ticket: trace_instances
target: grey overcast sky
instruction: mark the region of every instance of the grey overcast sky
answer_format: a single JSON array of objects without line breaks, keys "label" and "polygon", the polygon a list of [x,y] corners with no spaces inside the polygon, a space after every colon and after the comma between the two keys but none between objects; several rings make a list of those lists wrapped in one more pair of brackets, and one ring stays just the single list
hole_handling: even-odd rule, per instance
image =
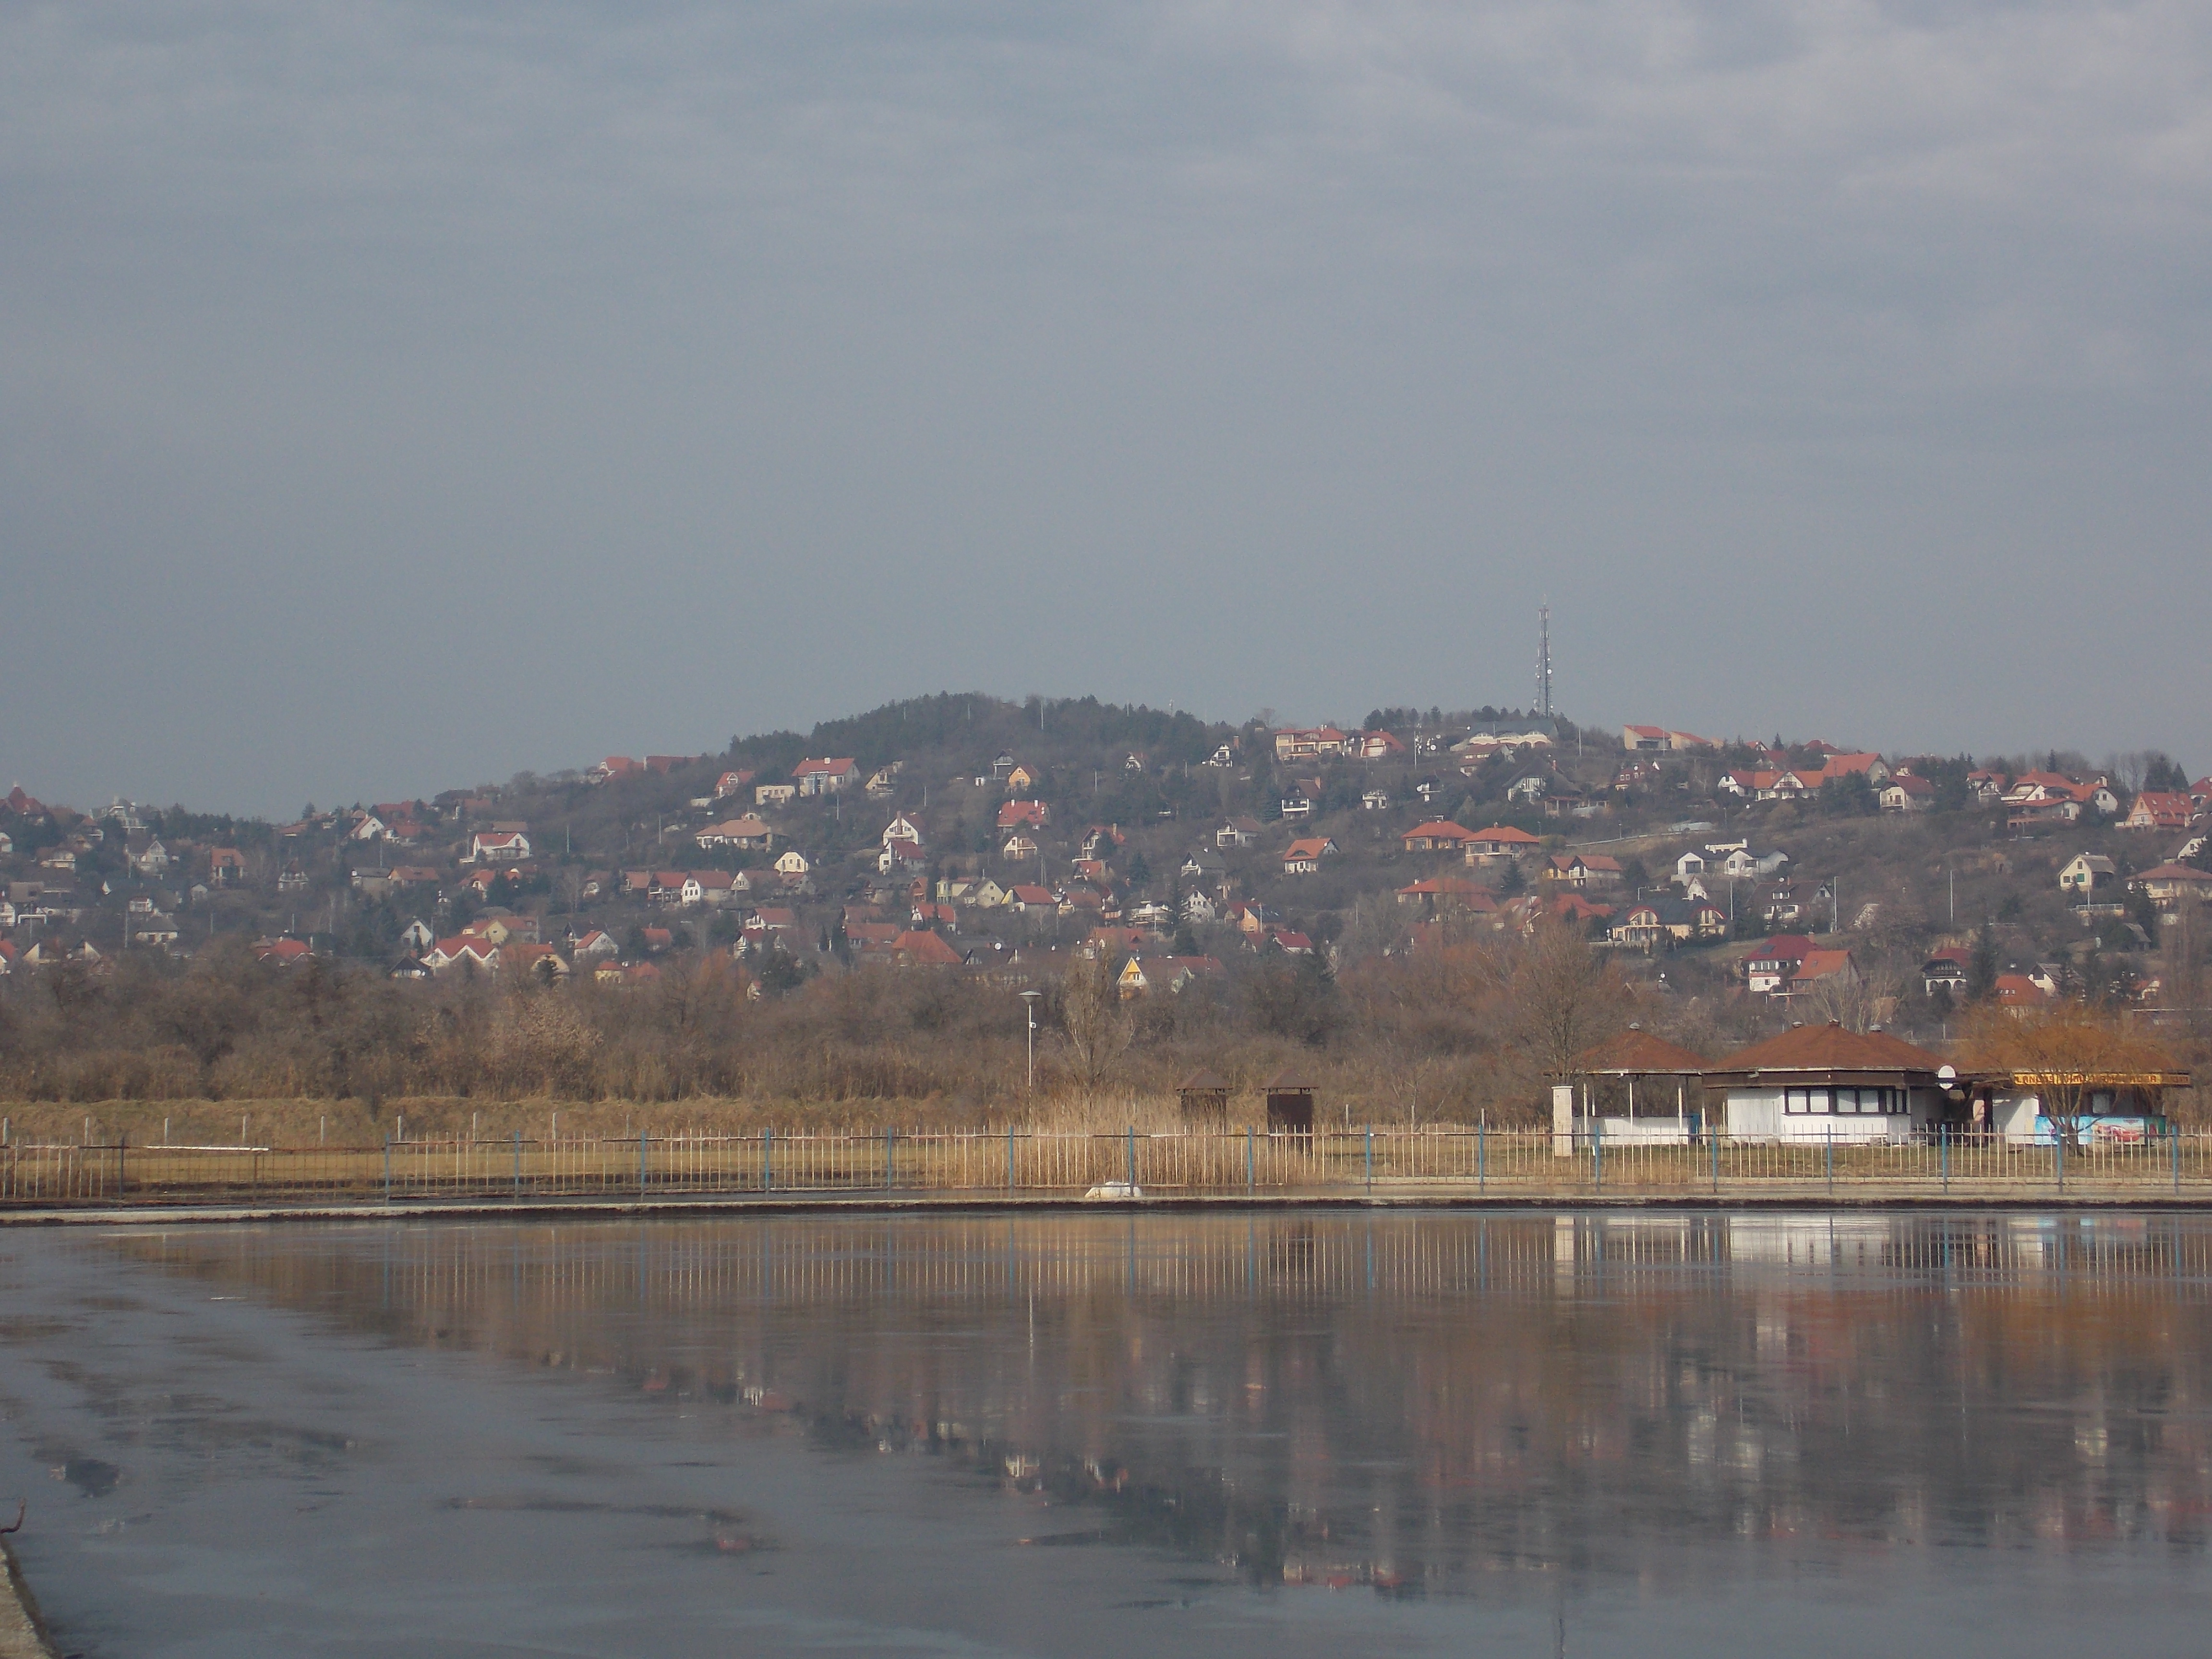
[{"label": "grey overcast sky", "polygon": [[1571,716],[1923,750],[2161,746],[2207,768],[2212,458],[2212,6],[2056,0],[1181,0],[1075,6],[908,0],[774,5],[21,0],[0,9],[0,777],[82,805],[115,794],[273,813],[584,764],[607,752],[689,751],[941,688],[1170,702],[1210,715],[1356,718],[1375,703],[1516,704],[1530,695],[1535,605],[1552,601],[1559,702]]}]

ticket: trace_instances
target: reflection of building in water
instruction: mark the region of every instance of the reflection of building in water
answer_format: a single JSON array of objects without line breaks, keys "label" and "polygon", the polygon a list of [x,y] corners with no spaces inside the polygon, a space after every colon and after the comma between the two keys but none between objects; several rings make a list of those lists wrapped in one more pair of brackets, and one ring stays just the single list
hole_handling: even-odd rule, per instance
[{"label": "reflection of building in water", "polygon": [[2212,1231],[2172,1218],[1650,1213],[1636,1214],[787,1218],[133,1236],[115,1248],[419,1343],[477,1346],[617,1379],[652,1400],[721,1402],[737,1431],[799,1425],[823,1444],[953,1458],[1069,1505],[1052,1535],[1143,1539],[1267,1576],[1394,1581],[1558,1564],[1680,1572],[1685,1539],[1790,1538],[1798,1552],[1866,1555],[1942,1541],[2072,1545],[2150,1534],[2194,1549],[2212,1504],[2212,1446],[2197,1422],[2212,1370]]}]

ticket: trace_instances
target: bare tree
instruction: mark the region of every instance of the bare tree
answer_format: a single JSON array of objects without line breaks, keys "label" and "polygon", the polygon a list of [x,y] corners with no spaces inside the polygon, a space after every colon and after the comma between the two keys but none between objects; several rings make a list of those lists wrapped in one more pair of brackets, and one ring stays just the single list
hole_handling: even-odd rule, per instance
[{"label": "bare tree", "polygon": [[2087,1109],[2097,1091],[2113,1089],[2120,1079],[2169,1070],[2170,1060],[2163,1049],[2130,1033],[2115,1013],[2091,1004],[2069,1000],[2024,1016],[1997,1009],[1984,1010],[1966,1036],[1960,1057],[1976,1069],[2008,1069],[2018,1085],[2035,1089],[2044,1116],[2069,1151],[2080,1146]]},{"label": "bare tree", "polygon": [[1620,1028],[1626,1017],[1630,994],[1611,963],[1601,959],[1581,934],[1567,926],[1547,921],[1540,924],[1529,939],[1510,960],[1507,989],[1511,1000],[1518,1041],[1548,1077],[1562,1078],[1571,1073],[1577,1057]]},{"label": "bare tree", "polygon": [[1071,967],[1060,986],[1060,1020],[1071,1052],[1073,1073],[1085,1088],[1094,1088],[1108,1076],[1130,1045],[1134,1030],[1121,996],[1118,975],[1111,957],[1102,953],[1097,959]]},{"label": "bare tree", "polygon": [[1903,981],[1894,968],[1884,964],[1852,976],[1832,973],[1814,981],[1796,999],[1807,1023],[1834,1023],[1850,1031],[1863,1033],[1893,1018],[1903,992]]}]

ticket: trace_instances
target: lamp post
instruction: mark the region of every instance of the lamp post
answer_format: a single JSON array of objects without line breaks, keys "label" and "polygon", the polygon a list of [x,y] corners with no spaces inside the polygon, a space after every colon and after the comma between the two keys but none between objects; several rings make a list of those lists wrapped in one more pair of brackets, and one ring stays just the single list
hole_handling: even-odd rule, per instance
[{"label": "lamp post", "polygon": [[1024,990],[1020,994],[1025,1005],[1027,1015],[1027,1085],[1029,1094],[1033,1097],[1035,1076],[1035,1033],[1037,1028],[1035,1015],[1036,1001],[1042,994],[1038,990]]}]

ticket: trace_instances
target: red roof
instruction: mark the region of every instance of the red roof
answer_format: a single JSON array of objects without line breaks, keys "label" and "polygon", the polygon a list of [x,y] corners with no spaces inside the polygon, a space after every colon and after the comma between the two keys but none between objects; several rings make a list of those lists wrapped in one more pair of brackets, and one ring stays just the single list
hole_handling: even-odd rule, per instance
[{"label": "red roof", "polygon": [[1479,838],[1462,826],[1448,820],[1433,820],[1418,825],[1402,833],[1404,840],[1409,842],[1418,840],[1443,841],[1457,844]]},{"label": "red roof", "polygon": [[934,933],[924,931],[913,931],[900,934],[892,945],[895,953],[908,957],[916,965],[959,965],[963,960],[960,953]]},{"label": "red roof", "polygon": [[1514,827],[1496,825],[1474,832],[1470,838],[1476,842],[1499,846],[1534,846],[1540,844],[1540,837]]}]

